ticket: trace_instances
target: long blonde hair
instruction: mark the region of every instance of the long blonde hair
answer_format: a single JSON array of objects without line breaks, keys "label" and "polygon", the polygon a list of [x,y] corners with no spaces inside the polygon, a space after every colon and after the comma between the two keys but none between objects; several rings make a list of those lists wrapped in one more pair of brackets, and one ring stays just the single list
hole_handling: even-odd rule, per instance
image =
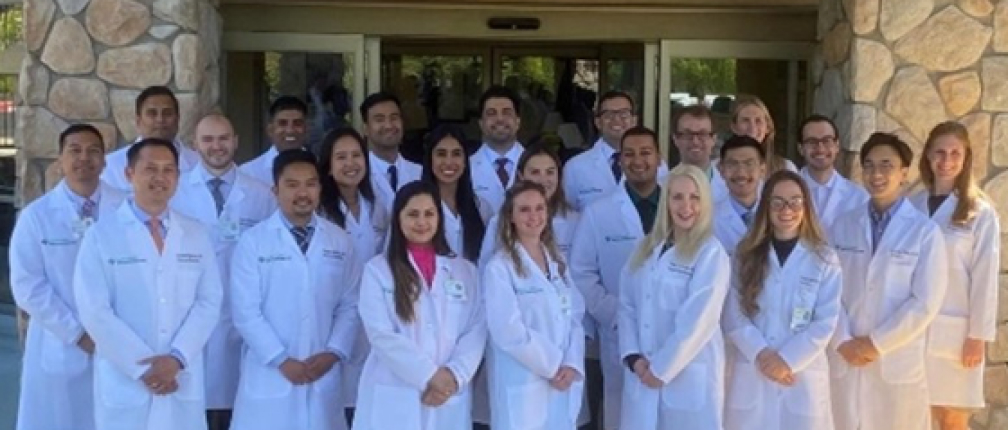
[{"label": "long blonde hair", "polygon": [[786,164],[783,157],[776,154],[775,149],[775,142],[776,130],[774,122],[769,110],[765,103],[759,98],[753,95],[743,94],[739,94],[736,98],[732,106],[731,113],[731,120],[733,125],[737,123],[740,114],[742,110],[748,107],[755,107],[761,111],[767,126],[767,134],[760,143],[764,145],[764,151],[766,155],[767,173],[771,174],[775,172],[786,168]]},{"label": "long blonde hair", "polygon": [[734,268],[741,284],[740,293],[740,302],[743,312],[752,319],[759,311],[758,300],[763,290],[769,267],[769,256],[773,234],[773,228],[769,213],[774,188],[780,183],[793,182],[800,188],[803,200],[803,215],[798,234],[799,241],[823,259],[823,251],[827,244],[824,233],[812,204],[812,197],[806,184],[798,174],[787,170],[781,170],[768,177],[761,194],[761,198],[751,227],[737,246]]},{"label": "long blonde hair", "polygon": [[[517,274],[521,277],[527,277],[528,273],[522,261],[518,248],[520,246],[512,220],[512,215],[514,208],[514,201],[517,196],[527,191],[538,192],[548,204],[545,188],[538,184],[530,181],[520,180],[513,185],[506,193],[505,200],[498,215],[498,224],[496,234],[501,249],[505,250],[515,268]],[[549,255],[557,264],[561,276],[565,276],[566,264],[556,244],[555,235],[552,228],[552,214],[548,214],[543,231],[540,237],[541,242]]]},{"label": "long blonde hair", "polygon": [[964,148],[964,156],[962,170],[955,179],[954,186],[958,199],[957,205],[951,218],[951,223],[958,226],[966,226],[975,218],[979,211],[979,200],[987,198],[978,185],[973,173],[973,153],[968,131],[962,124],[952,121],[946,121],[933,128],[927,138],[919,164],[920,179],[931,195],[935,189],[935,177],[928,155],[938,139],[945,136],[952,136],[962,143]]},{"label": "long blonde hair", "polygon": [[696,166],[680,164],[670,171],[661,192],[654,225],[650,233],[645,236],[633,254],[629,263],[631,268],[640,268],[656,248],[672,238],[673,225],[668,206],[671,184],[675,178],[686,177],[693,181],[696,186],[700,199],[700,208],[696,222],[685,236],[674,238],[676,256],[684,260],[692,258],[703,244],[707,240],[712,236],[712,214],[713,210],[712,193],[707,174]]}]

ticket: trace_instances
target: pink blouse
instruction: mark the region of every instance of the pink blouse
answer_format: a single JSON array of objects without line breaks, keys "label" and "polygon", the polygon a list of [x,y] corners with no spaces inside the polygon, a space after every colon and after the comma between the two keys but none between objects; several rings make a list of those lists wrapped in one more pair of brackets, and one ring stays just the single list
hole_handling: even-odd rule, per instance
[{"label": "pink blouse", "polygon": [[433,246],[429,244],[417,244],[407,243],[407,249],[408,253],[413,259],[419,269],[422,276],[428,288],[432,287],[433,278],[435,273],[436,261],[436,254]]}]

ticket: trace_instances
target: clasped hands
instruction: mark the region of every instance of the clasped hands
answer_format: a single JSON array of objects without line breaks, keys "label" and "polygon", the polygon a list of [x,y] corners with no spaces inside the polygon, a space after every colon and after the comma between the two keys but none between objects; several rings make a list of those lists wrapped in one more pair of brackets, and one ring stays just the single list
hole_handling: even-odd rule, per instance
[{"label": "clasped hands", "polygon": [[878,360],[880,355],[878,350],[869,337],[864,336],[860,336],[844,342],[838,346],[837,351],[848,364],[855,367],[864,367]]},{"label": "clasped hands", "polygon": [[178,383],[176,378],[182,367],[178,359],[170,355],[157,355],[139,361],[138,364],[150,366],[146,372],[141,376],[141,380],[144,384],[153,394],[161,396],[171,394],[178,390]]},{"label": "clasped hands", "polygon": [[421,400],[424,405],[430,407],[438,407],[442,405],[459,390],[458,382],[452,372],[447,367],[440,367],[427,383],[427,387],[422,394]]},{"label": "clasped hands", "polygon": [[765,377],[779,384],[790,387],[794,385],[796,379],[791,368],[778,352],[769,348],[765,348],[758,353],[755,362],[756,366]]},{"label": "clasped hands", "polygon": [[281,374],[290,382],[295,385],[302,385],[312,383],[320,379],[330,371],[338,362],[339,358],[335,353],[326,351],[316,354],[309,357],[303,361],[291,358],[287,358],[279,367]]}]

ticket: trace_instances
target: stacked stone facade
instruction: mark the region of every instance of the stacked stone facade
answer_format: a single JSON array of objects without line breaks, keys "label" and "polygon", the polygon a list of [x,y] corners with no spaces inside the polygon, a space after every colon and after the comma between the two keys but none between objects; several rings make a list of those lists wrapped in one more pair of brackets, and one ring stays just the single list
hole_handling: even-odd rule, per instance
[{"label": "stacked stone facade", "polygon": [[181,124],[180,136],[187,142],[198,117],[217,106],[220,97],[221,19],[216,1],[200,0],[24,0],[25,43],[28,52],[20,73],[19,92],[23,105],[19,106],[17,140],[21,147],[18,156],[19,194],[24,201],[33,199],[55,184],[60,176],[57,165],[52,163],[58,152],[58,135],[69,123],[90,123],[101,131],[110,150],[137,137],[135,122],[135,98],[143,88],[153,85],[166,85],[175,91],[180,102]]},{"label": "stacked stone facade", "polygon": [[[1008,230],[1008,139],[1008,2],[982,0],[821,0],[818,27],[820,48],[813,62],[812,73],[815,84],[815,111],[833,117],[838,124],[846,157],[845,165],[855,179],[860,177],[854,156],[873,131],[894,132],[912,146],[917,160],[930,129],[938,123],[949,119],[961,121],[969,130],[974,153],[974,172],[997,207],[1003,232]],[[975,415],[971,423],[973,429],[1008,429],[1008,276],[1002,276],[998,337],[988,350],[985,388],[989,408]],[[1008,269],[1008,252],[1002,252],[1002,270]],[[1002,235],[1002,250],[1007,242],[1008,235]],[[915,162],[911,177],[918,176]]]}]

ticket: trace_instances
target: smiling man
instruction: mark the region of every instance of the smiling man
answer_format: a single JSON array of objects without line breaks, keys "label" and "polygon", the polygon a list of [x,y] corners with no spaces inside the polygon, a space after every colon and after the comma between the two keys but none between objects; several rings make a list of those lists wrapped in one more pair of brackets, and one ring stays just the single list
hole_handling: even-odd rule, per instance
[{"label": "smiling man", "polygon": [[[230,263],[235,244],[243,232],[272,214],[276,207],[275,199],[269,189],[250,176],[239,172],[233,160],[239,141],[230,121],[221,114],[212,114],[201,119],[196,128],[194,145],[201,158],[200,164],[180,178],[178,189],[171,202],[172,208],[209,226],[210,239],[214,246],[225,291],[230,291],[229,284]],[[221,317],[205,348],[207,373],[206,392],[209,430],[228,430],[237,387],[242,342],[232,323],[230,302],[225,294]]]},{"label": "smiling man", "polygon": [[802,122],[799,128],[799,151],[805,160],[805,165],[800,172],[809,188],[820,223],[828,233],[839,214],[863,205],[868,199],[868,193],[861,187],[844,177],[836,171],[835,164],[839,151],[838,131],[832,120],[822,115],[811,115]]},{"label": "smiling man", "polygon": [[270,120],[266,131],[271,144],[270,148],[260,156],[242,165],[240,170],[268,187],[273,184],[272,173],[273,161],[280,152],[291,149],[304,149],[307,136],[307,121],[308,107],[302,100],[292,96],[279,96],[269,108]]},{"label": "smiling man", "polygon": [[400,100],[392,94],[380,92],[368,96],[360,105],[360,114],[364,121],[364,132],[368,145],[368,159],[371,171],[370,178],[372,186],[378,200],[384,204],[387,212],[391,212],[395,194],[402,186],[420,178],[422,169],[420,165],[405,159],[400,153],[403,136],[403,122]]},{"label": "smiling man", "polygon": [[474,192],[492,206],[494,212],[498,211],[503,202],[506,190],[514,183],[518,161],[524,151],[523,146],[517,141],[517,135],[520,125],[520,99],[512,90],[502,86],[492,86],[481,96],[480,109],[481,114],[479,125],[482,133],[483,145],[470,157],[471,175]]},{"label": "smiling man", "polygon": [[613,188],[610,192],[589,205],[583,213],[575,234],[569,266],[572,278],[584,297],[586,310],[598,324],[600,355],[604,386],[603,403],[604,430],[615,430],[620,422],[623,373],[625,369],[619,359],[616,320],[619,305],[620,273],[631,254],[637,241],[651,231],[657,212],[661,190],[657,181],[660,157],[656,133],[645,127],[634,127],[625,132],[621,141],[620,166],[625,176],[624,185]]},{"label": "smiling man", "polygon": [[127,174],[134,194],[114,212],[102,217],[84,235],[74,274],[74,291],[83,327],[98,346],[94,363],[96,430],[206,429],[203,349],[219,319],[223,292],[214,250],[203,224],[167,207],[178,182],[178,154],[171,142],[161,139],[144,139],[129,148]]},{"label": "smiling man", "polygon": [[728,195],[715,203],[715,211],[713,223],[715,236],[719,239],[728,254],[733,255],[737,244],[747,232],[756,212],[759,201],[759,195],[766,172],[764,146],[753,138],[746,136],[733,136],[720,148],[720,161],[717,167],[726,183],[728,191]]},{"label": "smiling man", "polygon": [[[136,142],[148,138],[154,138],[166,140],[172,142],[179,155],[178,167],[180,171],[186,172],[192,169],[198,162],[199,158],[195,151],[179,140],[177,136],[181,115],[178,101],[174,94],[169,88],[162,86],[153,86],[145,89],[136,97],[136,128],[139,135]],[[127,166],[127,151],[131,145],[119,149],[106,155],[106,168],[102,171],[101,178],[106,184],[121,191],[126,192],[130,190],[131,185],[125,174]]]}]

